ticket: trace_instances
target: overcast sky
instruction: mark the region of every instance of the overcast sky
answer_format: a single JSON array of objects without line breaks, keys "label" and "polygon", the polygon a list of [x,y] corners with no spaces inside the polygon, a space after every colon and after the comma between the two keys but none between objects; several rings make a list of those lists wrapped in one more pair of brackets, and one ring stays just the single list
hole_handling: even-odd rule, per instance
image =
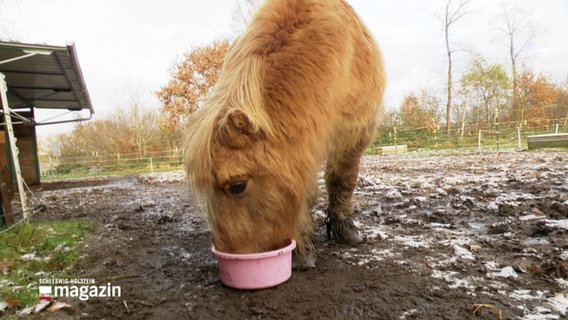
[{"label": "overcast sky", "polygon": [[[153,93],[168,82],[170,69],[176,57],[193,48],[233,34],[232,14],[236,0],[96,0],[0,0],[0,39],[55,45],[65,45],[66,41],[74,41],[87,86],[98,118],[111,114],[115,108],[127,107],[132,94],[144,94],[142,101],[154,108],[161,107]],[[446,68],[446,59],[442,24],[438,17],[443,16],[446,0],[350,0],[349,2],[360,15],[377,39],[385,57],[388,80],[385,102],[387,108],[398,108],[404,95],[426,89],[443,97]],[[568,0],[513,0],[516,8],[534,27],[534,36],[523,54],[523,63],[532,71],[546,74],[559,83],[565,83],[568,75],[568,43],[566,33],[568,29]],[[480,53],[491,63],[503,63],[509,71],[508,48],[503,44],[507,39],[499,29],[503,26],[498,17],[503,13],[498,0],[471,0],[468,14],[451,29],[453,47],[465,49],[456,53],[456,78],[471,59],[471,52]],[[57,126],[38,127],[39,137],[61,131],[70,131],[71,126]]]}]

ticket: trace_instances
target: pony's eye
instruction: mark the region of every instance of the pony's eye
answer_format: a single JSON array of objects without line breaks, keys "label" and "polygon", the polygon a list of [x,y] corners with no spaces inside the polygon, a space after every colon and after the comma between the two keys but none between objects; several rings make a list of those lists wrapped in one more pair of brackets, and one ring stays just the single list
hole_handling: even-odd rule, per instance
[{"label": "pony's eye", "polygon": [[228,191],[233,195],[237,195],[241,194],[246,190],[247,186],[247,181],[239,181],[241,182],[237,182],[230,185]]}]

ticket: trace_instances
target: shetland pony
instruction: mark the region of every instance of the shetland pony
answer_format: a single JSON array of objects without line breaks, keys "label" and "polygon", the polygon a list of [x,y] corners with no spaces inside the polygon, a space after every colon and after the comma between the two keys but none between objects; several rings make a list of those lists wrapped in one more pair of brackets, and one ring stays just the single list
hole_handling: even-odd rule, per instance
[{"label": "shetland pony", "polygon": [[327,212],[328,237],[353,245],[362,241],[352,220],[352,195],[357,181],[360,157],[374,135],[385,84],[384,68],[381,54],[370,33],[350,6],[344,0],[267,0],[255,15],[247,29],[234,43],[226,56],[220,78],[201,108],[190,117],[185,134],[184,148],[188,181],[194,194],[206,209],[214,244],[218,250],[234,253],[251,253],[272,250],[285,245],[289,239],[296,239],[295,266],[312,268],[315,264],[315,252],[312,240],[314,225],[310,211],[317,201],[317,174],[324,166],[326,186],[329,194]]}]

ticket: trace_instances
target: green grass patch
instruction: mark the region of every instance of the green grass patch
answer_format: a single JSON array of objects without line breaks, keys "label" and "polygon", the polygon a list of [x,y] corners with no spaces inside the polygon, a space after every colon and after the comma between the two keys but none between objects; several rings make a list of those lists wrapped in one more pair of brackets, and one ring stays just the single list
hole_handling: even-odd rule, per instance
[{"label": "green grass patch", "polygon": [[159,162],[154,162],[151,168],[148,161],[143,161],[141,162],[133,163],[133,162],[117,164],[103,166],[99,167],[93,167],[89,169],[72,171],[66,173],[63,171],[59,172],[59,171],[49,173],[42,175],[41,179],[44,181],[69,179],[108,176],[119,176],[143,174],[153,172],[162,172],[183,169],[183,164],[181,161]]},{"label": "green grass patch", "polygon": [[31,305],[38,302],[38,280],[44,278],[68,278],[68,270],[79,257],[83,240],[93,231],[93,223],[88,221],[76,220],[74,221],[30,222],[22,223],[4,233],[0,234],[0,265],[12,265],[4,275],[0,269],[0,297],[7,298],[16,298],[24,305]]}]

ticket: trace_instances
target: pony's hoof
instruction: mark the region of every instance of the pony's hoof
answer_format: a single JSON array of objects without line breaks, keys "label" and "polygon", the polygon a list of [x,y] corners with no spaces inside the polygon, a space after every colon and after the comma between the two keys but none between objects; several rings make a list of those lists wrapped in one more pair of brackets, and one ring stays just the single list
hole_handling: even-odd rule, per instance
[{"label": "pony's hoof", "polygon": [[335,241],[345,244],[353,246],[363,242],[363,238],[359,235],[358,230],[351,218],[340,220],[336,220],[330,219],[328,228],[329,228],[331,236],[337,240]]},{"label": "pony's hoof", "polygon": [[295,270],[307,270],[315,268],[315,259],[310,259],[302,261],[298,261],[296,258],[295,260],[293,260],[292,268]]},{"label": "pony's hoof", "polygon": [[311,246],[302,250],[298,250],[294,251],[293,262],[293,266],[292,264],[293,269],[300,270],[305,270],[315,268],[316,257],[314,245]]}]

